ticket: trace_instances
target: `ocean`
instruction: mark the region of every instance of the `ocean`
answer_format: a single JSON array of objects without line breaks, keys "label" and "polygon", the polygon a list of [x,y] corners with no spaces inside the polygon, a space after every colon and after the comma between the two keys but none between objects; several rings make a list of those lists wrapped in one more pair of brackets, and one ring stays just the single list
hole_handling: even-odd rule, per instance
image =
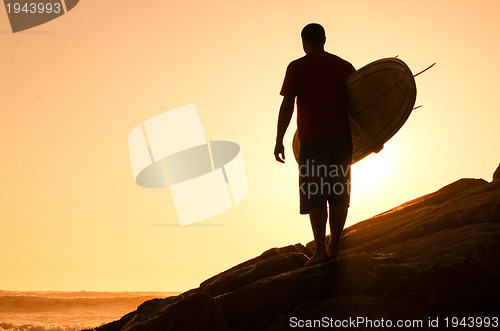
[{"label": "ocean", "polygon": [[47,291],[31,291],[27,292],[17,291],[0,291],[0,331],[70,331],[96,327],[119,319],[124,315],[134,310],[144,301],[155,298],[163,298],[180,294],[180,292],[89,292],[85,291],[75,292]]}]

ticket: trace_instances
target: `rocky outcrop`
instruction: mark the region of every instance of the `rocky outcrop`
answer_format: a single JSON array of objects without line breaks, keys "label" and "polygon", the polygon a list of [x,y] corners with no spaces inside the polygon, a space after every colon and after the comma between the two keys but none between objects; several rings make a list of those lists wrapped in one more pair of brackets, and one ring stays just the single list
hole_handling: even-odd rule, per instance
[{"label": "rocky outcrop", "polygon": [[124,316],[121,320],[102,326],[97,330],[280,330],[289,329],[296,321],[325,321],[326,317],[338,321],[360,318],[367,320],[421,320],[425,330],[429,319],[449,317],[497,317],[500,307],[500,181],[487,182],[481,179],[461,179],[435,192],[411,201],[345,229],[341,244],[342,249],[337,262],[331,261],[311,267],[302,267],[314,249],[314,242],[270,249],[259,256],[234,267],[203,282],[200,287],[175,297],[147,301],[135,311]]},{"label": "rocky outcrop", "polygon": [[187,292],[175,297],[171,297],[164,299],[155,299],[147,301],[140,305],[137,310],[124,316],[119,320],[97,328],[97,330],[103,331],[124,330],[136,331],[143,330],[230,330],[225,319],[224,314],[220,307],[215,301],[213,297],[198,289]]},{"label": "rocky outcrop", "polygon": [[500,163],[493,175],[493,179],[492,180],[494,181],[500,179]]}]

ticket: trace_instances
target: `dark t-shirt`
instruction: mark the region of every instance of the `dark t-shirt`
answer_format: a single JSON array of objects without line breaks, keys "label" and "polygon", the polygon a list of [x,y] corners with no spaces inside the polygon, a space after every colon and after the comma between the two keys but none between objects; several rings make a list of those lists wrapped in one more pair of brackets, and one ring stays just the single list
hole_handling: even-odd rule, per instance
[{"label": "dark t-shirt", "polygon": [[349,106],[346,85],[346,78],[355,71],[354,67],[348,62],[335,55],[325,52],[317,52],[309,54],[290,63],[287,69],[280,95],[291,94],[297,97],[297,121],[299,140],[305,142],[326,138],[330,138],[351,135],[350,127],[347,112]]}]

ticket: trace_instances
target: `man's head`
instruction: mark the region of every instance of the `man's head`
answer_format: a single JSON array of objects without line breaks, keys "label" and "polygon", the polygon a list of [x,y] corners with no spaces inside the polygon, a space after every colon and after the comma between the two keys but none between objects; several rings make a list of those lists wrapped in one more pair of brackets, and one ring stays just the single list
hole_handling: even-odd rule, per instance
[{"label": "man's head", "polygon": [[326,41],[326,37],[324,28],[320,24],[314,23],[310,23],[303,28],[301,34],[304,51],[308,54],[311,52],[320,51],[324,51],[324,45]]}]

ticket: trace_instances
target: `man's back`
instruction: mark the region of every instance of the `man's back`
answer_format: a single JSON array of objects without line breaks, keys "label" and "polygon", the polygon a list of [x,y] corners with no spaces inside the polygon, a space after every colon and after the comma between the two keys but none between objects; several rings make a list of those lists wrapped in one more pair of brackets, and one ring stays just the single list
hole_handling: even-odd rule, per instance
[{"label": "man's back", "polygon": [[351,134],[347,115],[348,103],[345,79],[355,71],[354,67],[348,62],[335,55],[323,51],[311,53],[290,63],[288,67],[280,95],[284,95],[288,93],[297,96],[297,104],[298,114],[297,121],[300,141],[304,142],[333,137],[347,136]]}]

